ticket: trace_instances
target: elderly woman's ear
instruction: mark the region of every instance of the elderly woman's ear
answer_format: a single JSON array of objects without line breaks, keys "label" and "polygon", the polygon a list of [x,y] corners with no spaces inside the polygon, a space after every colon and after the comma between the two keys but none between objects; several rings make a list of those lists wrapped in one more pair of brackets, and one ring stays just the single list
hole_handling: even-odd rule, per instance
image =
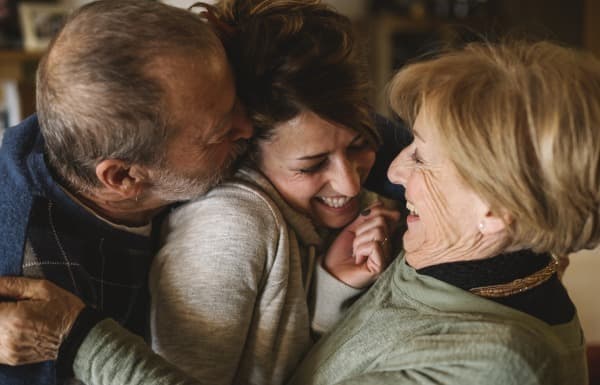
[{"label": "elderly woman's ear", "polygon": [[512,216],[506,211],[502,210],[500,214],[495,214],[491,210],[486,213],[485,217],[481,220],[478,227],[480,232],[484,235],[500,234],[506,231],[507,226],[511,224],[513,220]]}]

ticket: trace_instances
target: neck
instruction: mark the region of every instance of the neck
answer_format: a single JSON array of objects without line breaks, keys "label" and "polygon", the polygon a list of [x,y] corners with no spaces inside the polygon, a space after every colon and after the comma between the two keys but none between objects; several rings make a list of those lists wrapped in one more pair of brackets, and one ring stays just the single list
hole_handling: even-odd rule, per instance
[{"label": "neck", "polygon": [[117,224],[132,227],[142,226],[147,224],[161,211],[166,207],[163,205],[150,205],[140,200],[139,202],[131,199],[116,200],[103,198],[99,194],[81,192],[72,196],[78,203],[105,220]]},{"label": "neck", "polygon": [[427,247],[423,247],[418,250],[412,251],[406,251],[405,256],[406,262],[415,269],[420,269],[435,265],[454,262],[479,260],[491,258],[503,252],[507,252],[517,250],[512,248],[507,248],[508,240],[505,234],[489,235],[485,236],[480,234],[470,242],[462,239],[452,245]]}]

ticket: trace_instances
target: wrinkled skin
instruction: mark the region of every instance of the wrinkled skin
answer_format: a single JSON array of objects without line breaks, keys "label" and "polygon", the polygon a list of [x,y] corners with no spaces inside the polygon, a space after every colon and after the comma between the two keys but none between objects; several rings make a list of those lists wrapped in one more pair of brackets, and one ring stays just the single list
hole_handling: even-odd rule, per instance
[{"label": "wrinkled skin", "polygon": [[80,311],[84,308],[84,304],[79,298],[48,281],[21,277],[0,277],[0,315],[0,363],[11,365],[20,365],[56,359],[59,351],[60,345],[70,330]]}]

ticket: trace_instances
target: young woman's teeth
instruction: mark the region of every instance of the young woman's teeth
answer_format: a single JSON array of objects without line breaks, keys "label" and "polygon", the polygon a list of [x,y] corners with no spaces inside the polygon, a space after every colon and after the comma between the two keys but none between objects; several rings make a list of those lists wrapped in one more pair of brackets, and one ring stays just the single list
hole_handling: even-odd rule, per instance
[{"label": "young woman's teeth", "polygon": [[352,198],[346,197],[338,197],[334,198],[324,197],[320,197],[319,199],[328,206],[332,207],[333,208],[338,208],[342,207],[347,204],[350,200]]},{"label": "young woman's teeth", "polygon": [[414,205],[409,202],[407,202],[406,206],[409,211],[410,211],[410,215],[418,216],[418,212]]}]

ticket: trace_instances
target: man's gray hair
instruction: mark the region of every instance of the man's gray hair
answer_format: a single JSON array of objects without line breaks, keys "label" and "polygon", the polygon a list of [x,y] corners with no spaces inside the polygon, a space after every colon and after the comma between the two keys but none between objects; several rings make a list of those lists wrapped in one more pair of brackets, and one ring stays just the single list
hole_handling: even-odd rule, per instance
[{"label": "man's gray hair", "polygon": [[105,159],[120,159],[127,163],[154,166],[164,158],[168,136],[178,127],[170,127],[173,123],[170,117],[161,81],[152,67],[158,57],[187,54],[191,55],[213,55],[222,49],[219,40],[207,24],[197,16],[188,11],[149,0],[101,0],[82,7],[74,12],[51,44],[45,57],[41,60],[37,75],[37,111],[49,161],[53,169],[64,182],[74,189],[88,191],[100,186],[95,171],[96,164]]}]

